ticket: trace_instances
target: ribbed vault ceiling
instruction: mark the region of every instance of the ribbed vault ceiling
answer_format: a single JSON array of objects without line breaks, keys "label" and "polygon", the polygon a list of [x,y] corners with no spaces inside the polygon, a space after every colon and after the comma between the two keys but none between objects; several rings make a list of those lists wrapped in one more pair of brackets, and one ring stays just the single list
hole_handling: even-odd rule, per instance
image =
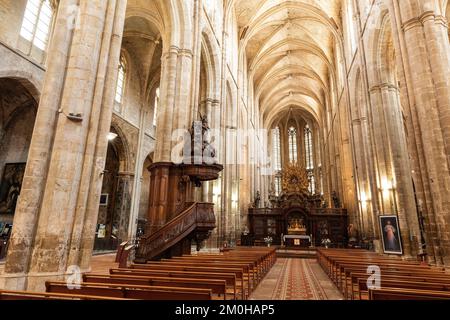
[{"label": "ribbed vault ceiling", "polygon": [[340,20],[341,0],[299,0],[295,1],[275,0],[236,0],[235,8],[239,26],[241,30],[241,51],[248,64],[249,78],[254,84],[254,91],[255,99],[258,103],[265,125],[269,126],[282,113],[293,108],[309,113],[320,124],[330,97],[330,84],[334,81],[335,63],[335,44],[340,42],[340,32],[336,22]]}]

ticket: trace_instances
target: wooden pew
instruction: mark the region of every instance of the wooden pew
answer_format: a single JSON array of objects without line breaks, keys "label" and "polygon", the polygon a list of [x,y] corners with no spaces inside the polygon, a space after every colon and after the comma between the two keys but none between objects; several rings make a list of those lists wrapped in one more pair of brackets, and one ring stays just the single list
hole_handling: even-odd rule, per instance
[{"label": "wooden pew", "polygon": [[[410,289],[422,289],[436,291],[450,291],[450,275],[443,274],[441,275],[430,275],[426,273],[421,274],[409,275],[398,273],[391,274],[386,273],[381,276],[381,288],[388,288],[392,287]],[[368,299],[368,291],[367,284],[368,274],[353,272],[351,276],[352,277],[353,291],[351,295],[352,299],[359,300]]]},{"label": "wooden pew", "polygon": [[231,251],[225,254],[226,257],[253,259],[257,262],[259,268],[263,274],[267,273],[276,261],[276,251],[271,251],[239,250]]},{"label": "wooden pew", "polygon": [[435,291],[423,290],[419,290],[388,288],[376,290],[369,290],[369,299],[372,300],[433,300],[450,300],[450,292]]},{"label": "wooden pew", "polygon": [[205,289],[183,288],[146,286],[104,283],[83,283],[79,285],[79,288],[70,290],[65,282],[51,282],[47,281],[46,284],[47,292],[52,293],[56,293],[84,295],[120,298],[126,298],[146,300],[196,300],[212,300],[212,291]]},{"label": "wooden pew", "polygon": [[94,283],[107,283],[114,284],[137,285],[146,286],[169,287],[195,288],[200,289],[210,289],[212,293],[221,297],[225,300],[227,299],[226,280],[206,279],[180,278],[168,277],[149,276],[143,277],[119,275],[121,276],[111,275],[85,274],[83,277],[83,282],[87,284]]},{"label": "wooden pew", "polygon": [[231,292],[235,300],[237,298],[238,290],[238,283],[236,279],[236,275],[231,273],[212,273],[206,274],[202,272],[190,272],[161,270],[161,269],[156,270],[144,269],[146,270],[136,269],[117,269],[110,269],[110,275],[123,276],[142,277],[155,276],[172,277],[179,278],[202,279],[210,279],[225,280],[227,285],[227,293]]},{"label": "wooden pew", "polygon": [[[183,263],[189,263],[216,264],[221,265],[225,263],[232,265],[233,264],[242,265],[249,269],[249,271],[252,276],[254,288],[259,282],[263,276],[262,272],[258,265],[257,261],[255,259],[247,258],[238,258],[227,256],[206,256],[208,257],[200,256],[183,256],[181,257],[175,257],[169,260],[176,262]],[[164,259],[161,261],[165,261],[168,259]]]},{"label": "wooden pew", "polygon": [[[437,297],[440,299],[447,299],[450,289],[450,275],[445,273],[444,269],[420,264],[414,261],[405,261],[395,258],[381,256],[375,253],[365,251],[347,250],[328,250],[318,249],[318,261],[324,270],[342,291],[346,298],[357,299],[364,299],[368,297],[371,299],[400,299],[411,300],[432,299]],[[367,268],[373,265],[379,267],[381,274],[381,287],[378,291],[367,288],[367,280],[370,276],[367,272]]]},{"label": "wooden pew", "polygon": [[14,291],[0,290],[0,300],[127,300],[122,298],[117,298],[97,296],[87,295],[67,294],[34,292]]},{"label": "wooden pew", "polygon": [[439,275],[442,274],[442,271],[434,270],[430,268],[419,266],[404,265],[396,263],[394,264],[390,264],[384,263],[380,261],[371,261],[373,262],[361,263],[362,262],[339,264],[338,269],[337,276],[338,280],[336,283],[341,290],[346,294],[352,286],[351,277],[352,272],[367,272],[369,266],[375,265],[380,268],[382,275],[395,273],[400,274],[411,275],[411,276],[425,273],[430,275],[435,274]]},{"label": "wooden pew", "polygon": [[[381,282],[380,289],[387,289],[392,288],[397,289],[420,290],[433,291],[446,292],[450,292],[450,281],[447,280],[447,283],[437,282],[432,282],[422,281],[418,282],[413,280],[412,281],[404,280],[387,280],[382,278]],[[363,279],[358,279],[358,294],[359,300],[367,300],[369,297],[369,289],[365,280]]]},{"label": "wooden pew", "polygon": [[[154,267],[165,266],[194,267],[198,267],[203,268],[208,267],[208,269],[215,268],[214,271],[222,271],[216,268],[225,269],[242,270],[242,279],[247,285],[249,292],[251,292],[252,288],[256,286],[256,276],[251,270],[249,264],[245,263],[239,263],[223,261],[212,261],[200,260],[202,261],[188,260],[181,261],[174,259],[163,259],[160,261],[150,262],[146,264],[132,264],[129,268],[137,268],[139,269],[146,268],[149,266]],[[240,273],[237,275],[238,279],[241,279]]]},{"label": "wooden pew", "polygon": [[247,282],[247,286],[245,286],[244,270],[241,268],[228,267],[224,266],[225,267],[197,266],[175,265],[157,263],[148,263],[150,264],[135,265],[131,265],[131,270],[153,270],[178,271],[201,272],[205,275],[211,273],[228,273],[235,274],[236,278],[239,283],[238,288],[240,288],[243,301],[247,298],[250,288],[250,282]]}]

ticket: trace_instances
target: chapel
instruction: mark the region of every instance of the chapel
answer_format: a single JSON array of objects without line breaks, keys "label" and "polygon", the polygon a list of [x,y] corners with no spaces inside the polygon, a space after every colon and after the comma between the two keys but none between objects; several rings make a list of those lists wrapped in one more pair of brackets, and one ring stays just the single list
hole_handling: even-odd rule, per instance
[{"label": "chapel", "polygon": [[450,0],[0,0],[0,300],[98,300],[121,299],[164,300],[415,300],[450,299]]}]

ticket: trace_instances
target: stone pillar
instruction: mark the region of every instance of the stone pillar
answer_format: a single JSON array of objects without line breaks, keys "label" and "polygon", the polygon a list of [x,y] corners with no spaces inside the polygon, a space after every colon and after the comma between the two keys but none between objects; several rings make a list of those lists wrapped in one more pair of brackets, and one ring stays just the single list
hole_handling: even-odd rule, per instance
[{"label": "stone pillar", "polygon": [[[103,173],[106,161],[109,140],[104,138],[110,131],[118,74],[118,66],[120,63],[120,56],[127,4],[127,0],[116,1],[114,19],[110,36],[111,38],[109,48],[107,68],[105,76],[104,91],[102,99],[97,101],[101,104],[98,122],[98,128],[96,134],[97,139],[95,145],[95,150],[93,150],[93,156],[87,166],[92,166],[90,174],[85,176],[90,178],[90,187],[86,202],[86,212],[84,216],[80,248],[78,252],[72,249],[71,254],[69,257],[70,264],[79,265],[82,270],[89,270],[95,239],[95,231],[97,226],[99,202],[103,181]],[[72,239],[72,248],[78,247],[77,242]],[[74,230],[73,235],[79,234]],[[93,136],[91,141],[95,140],[95,136]]]},{"label": "stone pillar", "polygon": [[170,153],[171,147],[172,144],[167,142],[171,141],[172,130],[174,95],[176,76],[176,69],[178,53],[176,47],[171,47],[168,52],[162,54],[160,93],[160,100],[161,106],[165,106],[158,113],[156,132],[155,157],[155,162],[166,161],[171,161]]},{"label": "stone pillar", "polygon": [[[62,279],[71,260],[68,253],[70,249],[79,250],[82,243],[74,237],[79,222],[84,220],[86,204],[82,201],[86,186],[83,182],[87,172],[96,140],[103,140],[91,131],[97,127],[105,85],[104,76],[108,62],[110,42],[113,37],[111,33],[117,9],[127,1],[119,1],[116,8],[116,1],[93,1],[81,0],[77,24],[72,36],[67,30],[70,26],[66,20],[68,10],[67,5],[72,6],[76,4],[69,1],[61,1],[54,38],[50,47],[48,71],[43,91],[55,92],[55,88],[61,88],[61,100],[49,93],[48,100],[43,100],[39,109],[44,118],[38,115],[37,126],[33,139],[31,149],[42,147],[42,143],[52,142],[47,148],[48,156],[48,168],[40,179],[45,187],[42,199],[33,195],[36,202],[36,210],[32,218],[27,214],[26,221],[22,221],[23,210],[19,209],[18,219],[14,224],[18,235],[28,237],[29,246],[19,242],[17,248],[13,245],[8,259],[10,267],[6,268],[6,273],[17,273],[17,263],[23,263],[20,276],[14,281],[7,281],[7,288],[12,289],[44,290],[44,280]],[[39,129],[44,124],[47,130],[54,128],[54,139],[39,136]],[[48,111],[61,110],[57,118],[50,118],[45,113],[47,105],[41,105],[46,101],[54,108]],[[37,163],[42,166],[46,163],[45,159],[35,159],[32,150],[29,164],[34,171]],[[32,221],[35,229],[31,231],[28,221]],[[44,150],[40,149],[41,156],[47,154]],[[25,198],[22,209],[28,205]],[[70,59],[66,60],[70,46]],[[95,211],[98,213],[98,198]],[[65,71],[64,75],[60,74],[61,70]]]},{"label": "stone pillar", "polygon": [[112,225],[118,227],[118,232],[117,236],[119,240],[119,242],[124,241],[129,239],[128,231],[130,215],[131,201],[133,190],[134,173],[121,172],[118,175],[117,189],[115,190],[116,196],[115,198],[116,202],[114,207],[115,209],[113,214]]},{"label": "stone pillar", "polygon": [[[422,23],[425,37],[425,43],[428,50],[430,67],[431,67],[431,75],[433,79],[435,92],[439,115],[447,158],[447,163],[450,163],[450,76],[450,45],[448,35],[448,25],[445,17],[438,15],[432,11],[426,11],[420,18]],[[433,1],[426,1],[431,5]]]},{"label": "stone pillar", "polygon": [[73,33],[73,29],[69,28],[71,20],[72,8],[77,5],[78,0],[62,0],[59,4],[53,35],[48,48],[48,64],[35,124],[33,136],[30,146],[27,165],[22,186],[21,195],[18,201],[14,221],[14,227],[12,232],[4,274],[4,287],[10,289],[24,289],[26,285],[26,277],[30,260],[33,241],[36,231],[36,227],[39,217],[39,211],[46,180],[53,139],[55,134],[55,123],[60,105],[66,70]]},{"label": "stone pillar", "polygon": [[432,12],[435,8],[435,1],[427,0],[420,1],[414,6],[410,6],[406,1],[390,0],[389,7],[395,29],[399,30],[399,42],[398,46],[402,51],[402,59],[406,72],[406,84],[411,97],[410,105],[412,116],[417,118],[417,126],[413,127],[423,149],[419,149],[425,159],[423,163],[424,169],[421,173],[423,184],[420,188],[424,191],[418,194],[425,205],[425,210],[428,217],[426,222],[428,230],[433,230],[430,238],[435,250],[438,264],[450,265],[450,230],[448,218],[450,214],[450,205],[447,199],[450,188],[449,153],[449,92],[449,64],[448,37],[443,37],[442,32],[443,25],[442,20],[436,12]]},{"label": "stone pillar", "polygon": [[[28,279],[28,289],[41,291],[44,287],[44,279],[61,279],[67,268],[67,259],[71,236],[71,227],[74,222],[78,193],[82,176],[84,158],[88,139],[90,121],[95,112],[92,108],[96,84],[96,76],[100,66],[100,56],[102,44],[102,35],[105,30],[106,12],[108,8],[107,3],[100,1],[80,1],[80,11],[79,24],[74,34],[61,104],[61,112],[58,119],[44,195],[41,208],[37,232],[34,244]],[[66,115],[70,113],[81,115],[81,121],[73,120]]]},{"label": "stone pillar", "polygon": [[132,240],[136,238],[136,234],[137,230],[139,214],[141,194],[143,179],[143,168],[147,154],[145,154],[145,125],[148,118],[148,112],[145,107],[141,108],[139,132],[138,149],[136,156],[135,176],[133,188],[132,201],[130,212],[130,221],[128,229],[128,240]]},{"label": "stone pillar", "polygon": [[403,117],[400,104],[398,88],[382,87],[383,100],[385,101],[385,117],[390,141],[393,172],[394,173],[393,180],[395,183],[392,188],[394,206],[398,205],[397,212],[399,216],[400,225],[404,225],[402,235],[404,239],[405,253],[410,255],[412,259],[417,257],[420,231],[413,189],[411,168],[409,159],[403,122]]},{"label": "stone pillar", "polygon": [[385,161],[383,176],[379,179],[378,183],[379,197],[381,201],[381,206],[384,210],[383,214],[394,214],[398,215],[402,234],[404,251],[406,258],[415,258],[417,254],[420,232],[414,196],[414,192],[412,183],[411,170],[404,129],[398,89],[395,85],[386,83],[374,87],[371,91],[373,97],[372,101],[377,102],[379,114],[373,114],[373,118],[377,118],[381,127],[375,127],[375,132],[385,131],[383,135],[386,140],[378,141],[377,143],[379,150],[384,149],[380,162]]}]

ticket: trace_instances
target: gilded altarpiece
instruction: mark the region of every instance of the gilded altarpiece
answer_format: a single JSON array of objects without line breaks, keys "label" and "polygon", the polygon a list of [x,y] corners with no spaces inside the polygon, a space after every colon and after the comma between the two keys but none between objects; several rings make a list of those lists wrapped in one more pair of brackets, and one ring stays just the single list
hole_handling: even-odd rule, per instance
[{"label": "gilded altarpiece", "polygon": [[263,244],[266,237],[272,237],[274,245],[285,245],[289,247],[296,247],[321,246],[324,239],[330,239],[332,247],[345,247],[348,241],[347,231],[348,219],[347,211],[342,208],[329,208],[321,195],[312,195],[308,190],[309,183],[306,168],[295,164],[286,167],[282,172],[282,193],[278,196],[270,195],[270,208],[249,208],[249,232],[254,244]]}]

